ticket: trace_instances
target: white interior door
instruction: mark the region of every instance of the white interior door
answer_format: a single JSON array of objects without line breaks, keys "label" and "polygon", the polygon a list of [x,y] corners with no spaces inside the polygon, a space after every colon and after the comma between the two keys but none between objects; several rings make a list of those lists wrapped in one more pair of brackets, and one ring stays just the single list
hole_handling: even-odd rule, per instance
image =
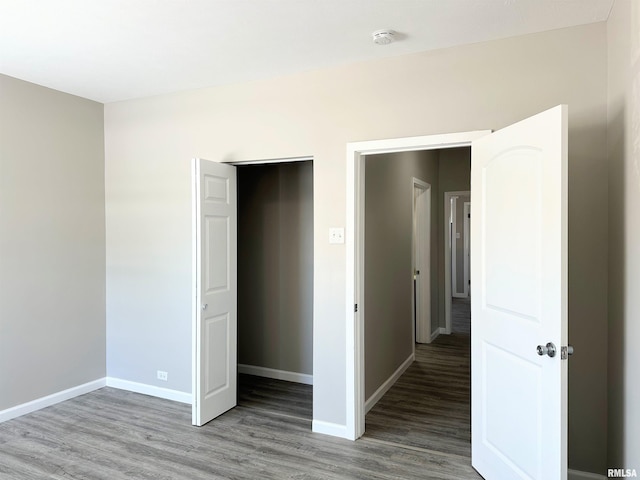
[{"label": "white interior door", "polygon": [[415,341],[419,343],[429,343],[431,339],[431,288],[430,243],[431,231],[430,227],[431,219],[431,185],[413,178],[414,196],[413,226],[414,234],[414,266],[415,294],[416,336]]},{"label": "white interior door", "polygon": [[193,306],[194,328],[194,372],[192,424],[200,426],[236,406],[237,360],[237,208],[235,167],[200,159],[193,159],[193,216],[194,230],[193,261],[194,265]]},{"label": "white interior door", "polygon": [[[472,298],[472,464],[486,480],[524,479],[566,480],[567,470],[567,277],[567,106],[559,106],[472,142],[471,202],[475,209],[471,221],[472,236],[471,271],[474,294]],[[554,357],[538,354],[537,345],[546,346],[551,341],[558,350]]]}]

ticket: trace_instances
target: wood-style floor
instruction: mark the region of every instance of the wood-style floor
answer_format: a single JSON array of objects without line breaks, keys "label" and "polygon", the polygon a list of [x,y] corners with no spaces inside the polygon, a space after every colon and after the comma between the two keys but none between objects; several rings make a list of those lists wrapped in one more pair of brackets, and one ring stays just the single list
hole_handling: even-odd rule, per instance
[{"label": "wood-style floor", "polygon": [[239,374],[238,379],[238,406],[267,413],[287,416],[311,422],[312,418],[312,386],[249,375]]},{"label": "wood-style floor", "polygon": [[[311,389],[307,386],[245,376],[240,377],[239,406],[203,427],[191,427],[191,406],[130,392],[105,388],[16,419],[0,424],[0,478],[4,480],[61,479],[102,479],[107,480],[134,479],[187,480],[210,479],[441,479],[480,479],[470,466],[468,454],[468,424],[468,407],[462,406],[463,389],[464,372],[459,359],[440,360],[441,368],[453,367],[453,376],[460,385],[436,398],[426,397],[428,408],[417,407],[416,416],[430,410],[432,416],[412,418],[406,407],[407,399],[396,405],[401,413],[385,413],[386,396],[367,416],[367,434],[360,440],[353,442],[311,432]],[[419,440],[416,425],[425,419],[437,427],[419,427],[431,440]],[[400,390],[408,388],[404,376],[387,395],[396,396]],[[430,358],[428,351],[414,364],[428,374],[424,358]],[[407,371],[407,375],[428,384],[437,380],[425,380],[418,374]],[[446,350],[448,342],[443,338],[435,342]],[[374,419],[394,415],[382,422]],[[451,420],[442,419],[452,412]]]},{"label": "wood-style floor", "polygon": [[452,305],[452,335],[440,335],[432,344],[416,344],[416,360],[366,416],[366,437],[410,446],[423,449],[461,455],[470,458],[471,454],[470,407],[470,305],[468,299],[455,298]]}]

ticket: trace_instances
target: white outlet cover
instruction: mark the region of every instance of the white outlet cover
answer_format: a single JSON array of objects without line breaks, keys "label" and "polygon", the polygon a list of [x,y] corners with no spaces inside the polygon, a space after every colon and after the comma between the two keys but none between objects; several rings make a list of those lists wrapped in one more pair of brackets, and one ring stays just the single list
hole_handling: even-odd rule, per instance
[{"label": "white outlet cover", "polygon": [[329,244],[345,244],[345,233],[343,227],[331,227],[329,230]]}]

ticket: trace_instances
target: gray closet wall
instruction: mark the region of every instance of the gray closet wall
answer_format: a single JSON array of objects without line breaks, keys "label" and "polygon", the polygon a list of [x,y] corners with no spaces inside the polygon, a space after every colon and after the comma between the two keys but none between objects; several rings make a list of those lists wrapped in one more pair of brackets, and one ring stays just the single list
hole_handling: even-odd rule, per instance
[{"label": "gray closet wall", "polygon": [[238,168],[238,363],[297,373],[312,375],[313,259],[313,170],[311,161],[243,166]]}]

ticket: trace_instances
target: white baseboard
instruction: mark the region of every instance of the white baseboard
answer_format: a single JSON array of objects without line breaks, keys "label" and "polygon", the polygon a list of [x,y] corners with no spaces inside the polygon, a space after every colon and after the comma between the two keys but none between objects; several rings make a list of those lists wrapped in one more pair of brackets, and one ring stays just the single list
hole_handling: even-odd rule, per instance
[{"label": "white baseboard", "polygon": [[433,332],[432,333],[430,338],[430,342],[432,342],[441,334],[445,334],[447,333],[446,328],[442,327],[440,327]]},{"label": "white baseboard", "polygon": [[106,377],[106,386],[161,398],[188,404],[192,404],[192,394],[188,393],[156,386],[130,381],[112,377]]},{"label": "white baseboard", "polygon": [[406,370],[415,360],[415,355],[413,352],[384,383],[372,394],[370,398],[365,401],[365,414],[369,412],[373,407],[395,383]]},{"label": "white baseboard", "polygon": [[102,378],[74,387],[22,404],[0,411],[0,423],[16,418],[53,405],[93,391],[106,386],[106,379]]},{"label": "white baseboard", "polygon": [[238,364],[238,372],[240,373],[281,380],[310,385],[313,385],[313,376],[311,375],[263,367],[243,364]]},{"label": "white baseboard", "polygon": [[606,476],[602,475],[588,472],[584,472],[576,470],[568,469],[568,480],[606,480]]},{"label": "white baseboard", "polygon": [[337,424],[316,420],[312,420],[312,432],[317,433],[348,439],[351,439],[348,434],[347,430],[346,425]]}]

